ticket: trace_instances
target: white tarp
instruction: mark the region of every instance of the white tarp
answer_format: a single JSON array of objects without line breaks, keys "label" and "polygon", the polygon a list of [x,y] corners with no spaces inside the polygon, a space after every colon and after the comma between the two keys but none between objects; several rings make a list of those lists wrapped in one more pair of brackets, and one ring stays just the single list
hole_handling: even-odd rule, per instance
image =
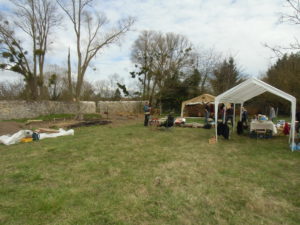
[{"label": "white tarp", "polygon": [[[20,142],[22,138],[29,137],[31,137],[33,132],[30,130],[21,130],[16,133],[12,135],[6,135],[0,136],[0,143],[2,143],[6,145],[10,145],[15,144]],[[47,138],[53,138],[61,136],[74,135],[74,130],[72,129],[66,131],[63,129],[59,129],[59,132],[57,133],[41,133],[40,136],[40,140]]]},{"label": "white tarp", "polygon": [[215,97],[215,122],[216,140],[217,138],[217,127],[218,111],[218,107],[219,103],[224,103],[228,102],[233,103],[235,108],[235,104],[241,104],[242,107],[245,102],[250,99],[266,92],[270,92],[271,93],[287,100],[291,102],[291,124],[290,137],[289,141],[291,142],[291,147],[293,151],[294,147],[295,124],[296,104],[296,98],[260,80],[256,78],[251,78]]},{"label": "white tarp", "polygon": [[21,130],[16,133],[12,135],[6,135],[0,136],[0,143],[2,143],[6,145],[10,145],[15,144],[19,142],[20,142],[21,139],[27,137],[31,137],[33,132],[30,130]]},{"label": "white tarp", "polygon": [[57,137],[62,136],[74,135],[74,130],[72,129],[65,131],[65,130],[60,128],[59,131],[59,133],[41,133],[40,136],[40,140],[47,138],[53,138]]}]

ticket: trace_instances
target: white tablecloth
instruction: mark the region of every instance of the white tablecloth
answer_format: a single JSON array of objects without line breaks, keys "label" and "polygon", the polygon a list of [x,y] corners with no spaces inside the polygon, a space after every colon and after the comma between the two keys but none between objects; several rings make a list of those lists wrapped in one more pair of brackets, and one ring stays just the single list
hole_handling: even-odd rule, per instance
[{"label": "white tablecloth", "polygon": [[258,129],[267,129],[272,130],[273,135],[274,134],[277,134],[277,129],[273,122],[271,121],[259,121],[255,120],[257,121],[252,121],[250,124],[250,131]]}]

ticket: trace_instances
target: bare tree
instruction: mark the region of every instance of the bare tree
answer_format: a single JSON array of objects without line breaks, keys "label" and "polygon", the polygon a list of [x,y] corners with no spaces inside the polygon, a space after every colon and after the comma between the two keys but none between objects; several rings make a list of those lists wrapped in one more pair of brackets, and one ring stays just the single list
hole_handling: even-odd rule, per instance
[{"label": "bare tree", "polygon": [[144,100],[150,98],[150,87],[153,76],[153,69],[154,51],[153,40],[157,34],[157,32],[153,31],[143,31],[135,42],[132,48],[131,59],[134,64],[135,62],[135,66],[139,68],[137,72],[131,72],[132,79],[138,77],[142,87],[141,89],[142,91],[142,97]]},{"label": "bare tree", "polygon": [[107,99],[111,98],[111,97],[113,94],[112,90],[109,87],[110,85],[108,80],[99,80],[94,83],[95,93],[96,94],[98,99]]},{"label": "bare tree", "polygon": [[75,91],[75,97],[77,102],[81,101],[80,100],[80,96],[85,74],[88,67],[99,51],[119,41],[122,36],[127,32],[128,32],[134,21],[131,17],[120,21],[118,26],[108,31],[104,32],[105,26],[108,22],[107,18],[103,15],[96,14],[91,11],[92,10],[88,11],[88,6],[91,6],[93,0],[68,0],[67,2],[62,0],[57,0],[57,2],[65,13],[71,22],[76,36],[77,58],[77,79]]},{"label": "bare tree", "polygon": [[[284,23],[288,23],[294,25],[300,25],[300,0],[285,0],[288,9],[292,10],[291,11],[286,13],[281,13],[281,15],[279,19],[280,22]],[[270,45],[266,43],[263,45],[273,51],[277,58],[280,58],[284,56],[287,52],[296,51],[294,50],[299,51],[300,49],[300,44],[299,39],[295,38],[294,42],[289,44],[288,46],[282,46],[278,45],[274,46],[270,46]]]},{"label": "bare tree", "polygon": [[25,88],[24,83],[25,82],[21,79],[11,82],[5,81],[0,82],[0,100],[16,100],[23,99],[24,96],[23,95]]},{"label": "bare tree", "polygon": [[54,27],[55,27],[60,23],[61,19],[60,15],[57,12],[57,8],[55,2],[48,0],[9,0],[16,6],[16,10],[13,12],[14,24],[24,32],[31,38],[32,50],[32,61],[23,49],[20,42],[16,37],[14,33],[15,27],[8,26],[9,24],[7,23],[1,27],[0,32],[1,38],[5,40],[4,45],[7,49],[9,54],[14,58],[13,65],[6,65],[4,69],[9,69],[22,74],[27,80],[30,86],[32,98],[35,99],[38,97],[37,87],[40,87],[40,93],[42,96],[44,79],[43,77],[45,58],[49,43],[49,36]]},{"label": "bare tree", "polygon": [[63,95],[64,91],[68,93],[68,87],[67,83],[68,83],[65,75],[66,71],[66,69],[57,65],[53,64],[55,65],[48,65],[45,67],[44,78],[44,82],[45,90],[44,95],[45,95],[51,100],[66,100],[64,95],[63,97]]},{"label": "bare tree", "polygon": [[74,93],[73,86],[72,78],[71,65],[70,51],[70,47],[68,53],[68,63],[67,78],[68,87],[69,91],[69,95],[72,100],[73,100]]},{"label": "bare tree", "polygon": [[28,93],[32,99],[37,99],[37,93],[36,82],[34,82],[34,76],[31,69],[30,62],[27,56],[28,52],[24,50],[21,43],[18,39],[10,23],[6,20],[0,17],[0,51],[2,58],[0,66],[1,69],[8,70],[21,74],[26,82],[27,89]]},{"label": "bare tree", "polygon": [[144,99],[149,99],[151,103],[156,90],[159,94],[164,87],[166,82],[175,76],[180,77],[185,71],[190,70],[193,66],[194,61],[192,55],[192,45],[187,38],[181,35],[172,33],[163,34],[155,31],[144,31],[134,43],[132,51],[132,60],[136,65],[138,71],[131,73],[132,77],[137,77],[142,84],[143,88],[142,92]]},{"label": "bare tree", "polygon": [[197,50],[194,57],[195,57],[195,67],[199,70],[201,78],[200,83],[200,93],[206,93],[209,85],[209,81],[215,69],[220,65],[221,61],[221,54],[216,52],[215,50],[211,48],[212,49],[201,49]]}]

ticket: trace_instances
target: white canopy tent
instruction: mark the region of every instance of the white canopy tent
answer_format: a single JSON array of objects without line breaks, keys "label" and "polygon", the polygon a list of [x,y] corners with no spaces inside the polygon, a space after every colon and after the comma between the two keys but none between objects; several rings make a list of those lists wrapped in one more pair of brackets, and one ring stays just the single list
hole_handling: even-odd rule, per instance
[{"label": "white canopy tent", "polygon": [[[291,102],[291,126],[289,142],[292,143],[292,150],[293,150],[295,130],[295,125],[296,103],[296,98],[260,80],[256,78],[251,78],[215,97],[215,124],[216,140],[217,138],[217,131],[218,111],[218,107],[219,103],[229,102],[234,104],[234,110],[235,108],[235,104],[241,104],[241,108],[245,102],[250,99],[266,92],[269,92],[273,94],[283,98]],[[235,109],[234,111],[234,119],[235,117]],[[240,116],[241,119],[241,113]]]}]

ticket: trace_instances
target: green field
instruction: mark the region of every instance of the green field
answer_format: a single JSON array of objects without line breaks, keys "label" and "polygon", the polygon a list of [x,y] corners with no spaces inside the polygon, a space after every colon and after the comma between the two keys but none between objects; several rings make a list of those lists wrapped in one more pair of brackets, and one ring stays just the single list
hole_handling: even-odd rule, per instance
[{"label": "green field", "polygon": [[291,152],[288,147],[287,137],[279,137],[267,140],[259,140],[235,136],[226,141],[221,138],[218,144],[208,145],[208,139],[214,134],[213,130],[181,128],[174,128],[166,131],[146,128],[139,124],[117,126],[101,126],[75,129],[75,136],[69,136],[43,140],[38,142],[8,146],[0,145],[0,224],[18,224],[22,225],[39,224],[126,224],[130,225],[197,224],[247,224],[251,225],[262,224],[300,224],[300,152]]}]

